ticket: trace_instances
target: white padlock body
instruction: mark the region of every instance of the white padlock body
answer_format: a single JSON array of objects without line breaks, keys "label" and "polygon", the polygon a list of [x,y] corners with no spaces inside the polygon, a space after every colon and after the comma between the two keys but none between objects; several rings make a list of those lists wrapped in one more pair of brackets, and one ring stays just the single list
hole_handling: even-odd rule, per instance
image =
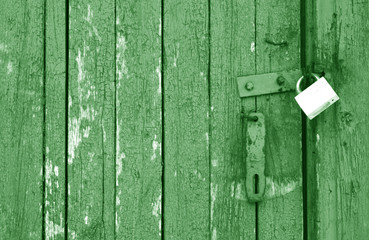
[{"label": "white padlock body", "polygon": [[339,100],[338,96],[330,85],[324,77],[322,77],[294,98],[301,108],[308,117],[310,119],[312,119],[322,112],[334,103]]}]

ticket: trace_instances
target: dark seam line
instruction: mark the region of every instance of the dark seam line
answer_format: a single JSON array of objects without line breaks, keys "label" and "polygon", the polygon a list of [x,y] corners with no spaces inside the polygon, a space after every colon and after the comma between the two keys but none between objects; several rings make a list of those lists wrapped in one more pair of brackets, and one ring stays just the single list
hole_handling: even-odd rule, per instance
[{"label": "dark seam line", "polygon": [[69,0],[66,0],[65,5],[65,23],[66,29],[65,27],[66,34],[65,43],[66,59],[65,57],[66,62],[65,67],[66,76],[65,89],[65,140],[65,150],[64,148],[65,154],[65,203],[64,234],[64,238],[67,240],[68,238],[68,183],[68,136],[69,138],[68,129],[68,124],[69,110],[68,106],[69,104],[68,100],[69,74]]},{"label": "dark seam line", "polygon": [[164,240],[165,230],[164,212],[165,202],[165,117],[165,109],[164,105],[165,101],[164,68],[165,64],[164,63],[165,59],[164,58],[164,8],[164,0],[161,0],[161,87],[162,95],[161,93],[162,101],[162,109],[161,116],[162,120],[161,124],[162,146],[162,155],[161,153],[162,160],[161,165],[162,163],[162,175],[161,179],[162,183],[162,192],[161,213],[161,238]]},{"label": "dark seam line", "polygon": [[[255,76],[257,73],[257,0],[254,0],[254,39],[255,54],[254,58],[255,64]],[[255,203],[255,240],[258,240],[259,238],[258,217],[259,217],[258,210],[258,203]],[[257,110],[257,97],[255,97],[255,113]],[[256,188],[256,185],[255,186]]]},{"label": "dark seam line", "polygon": [[211,207],[211,187],[212,179],[211,175],[212,171],[211,158],[211,139],[212,133],[211,128],[212,120],[211,122],[212,117],[212,113],[211,108],[212,104],[211,97],[211,78],[210,80],[211,72],[211,0],[208,0],[208,71],[207,75],[208,81],[207,80],[208,88],[208,118],[209,116],[208,123],[208,152],[209,180],[208,188],[209,218],[209,240],[211,239],[212,233],[212,228]]},{"label": "dark seam line", "polygon": [[43,7],[43,39],[44,37],[43,46],[43,99],[43,110],[42,141],[42,190],[42,240],[46,239],[45,238],[45,211],[46,191],[46,182],[45,184],[46,179],[45,172],[46,168],[45,163],[46,165],[46,155],[45,157],[46,151],[46,0],[44,0]]},{"label": "dark seam line", "polygon": [[[305,116],[303,112],[301,112],[301,137],[302,151],[301,155],[302,159],[302,182],[303,212],[303,239],[306,240],[308,239],[308,221],[307,200],[307,193],[308,195],[307,186],[307,138],[306,140],[307,134],[307,121]],[[300,58],[302,71],[306,76],[307,66],[307,52],[307,41],[306,37],[307,31],[307,18],[306,20],[307,15],[307,11],[306,0],[301,0],[300,5],[300,24],[301,50],[301,54]]]},{"label": "dark seam line", "polygon": [[116,69],[117,69],[116,55],[117,31],[117,27],[116,23],[117,17],[117,13],[116,0],[114,2],[114,67],[115,65],[114,74],[114,104],[115,108],[114,115],[114,154],[113,152],[114,160],[114,211],[114,239],[116,239],[116,237],[117,231],[116,233],[117,226],[115,225],[117,221],[116,200],[116,176],[117,178],[116,171],[116,154],[117,148],[116,150],[118,136],[117,135],[117,83],[117,79],[116,77],[117,73]]}]

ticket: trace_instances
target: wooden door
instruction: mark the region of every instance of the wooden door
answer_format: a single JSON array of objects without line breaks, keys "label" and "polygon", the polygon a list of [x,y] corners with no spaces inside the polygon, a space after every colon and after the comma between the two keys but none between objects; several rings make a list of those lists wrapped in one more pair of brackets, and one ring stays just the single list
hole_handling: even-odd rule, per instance
[{"label": "wooden door", "polygon": [[[369,111],[361,103],[367,99],[365,78],[368,64],[367,44],[368,8],[365,2],[348,2],[343,0],[289,1],[274,0],[200,1],[119,0],[31,1],[1,1],[0,18],[0,143],[1,168],[0,187],[0,239],[316,239],[365,239],[369,234],[367,215],[369,189],[366,184],[369,166],[366,162],[368,138],[366,119]],[[326,76],[342,100],[310,122],[294,101],[295,92],[289,92],[240,98],[236,77],[286,71],[299,69],[306,75],[313,72]],[[245,116],[251,112],[261,112],[265,117],[266,190],[263,201],[251,203],[246,196],[247,122]]]}]

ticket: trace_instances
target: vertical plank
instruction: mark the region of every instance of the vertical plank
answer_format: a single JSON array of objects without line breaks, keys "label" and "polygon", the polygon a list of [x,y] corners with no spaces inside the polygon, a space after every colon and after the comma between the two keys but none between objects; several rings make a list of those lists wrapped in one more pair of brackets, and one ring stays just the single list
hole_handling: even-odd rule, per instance
[{"label": "vertical plank", "polygon": [[[294,99],[295,92],[281,93],[268,96],[257,96],[257,111],[264,113],[266,130],[266,143],[265,147],[266,161],[265,171],[266,179],[266,184],[265,200],[259,203],[257,207],[258,220],[258,239],[303,239],[303,211],[302,188],[302,165],[301,132],[302,126],[300,110]],[[275,0],[271,1],[262,0],[256,2],[256,74],[300,69],[300,0],[286,1]]]},{"label": "vertical plank", "polygon": [[71,1],[69,7],[69,47],[68,106],[68,204],[68,239],[89,239],[114,238],[114,183],[115,167],[114,163],[115,125],[114,117],[115,107],[114,102],[115,94],[114,71],[115,67],[114,58],[115,49],[114,44],[114,1]]},{"label": "vertical plank", "polygon": [[336,240],[347,239],[366,239],[369,234],[369,201],[368,197],[369,189],[367,182],[369,176],[368,151],[369,137],[369,130],[367,122],[369,113],[366,103],[369,99],[367,91],[369,84],[367,79],[368,73],[369,54],[367,50],[369,46],[367,29],[369,25],[368,14],[369,10],[367,1],[354,1],[332,0],[326,1],[318,0],[314,8],[316,17],[315,66],[315,72],[324,72],[326,78],[340,96],[340,101],[309,123],[308,148],[308,155],[310,178],[309,185],[315,186],[308,192],[313,201],[309,202],[315,210],[310,217],[314,219],[314,225],[310,225],[309,238],[314,239]]},{"label": "vertical plank", "polygon": [[116,8],[116,27],[117,31],[116,40],[116,77],[117,81],[116,104],[117,127],[116,166],[116,239],[161,239],[162,169],[161,145],[162,141],[162,123],[161,116],[162,112],[161,69],[161,1],[157,0],[128,1],[118,0]]},{"label": "vertical plank", "polygon": [[210,148],[211,170],[211,239],[256,239],[256,225],[255,204],[247,202],[245,188],[246,166],[245,147],[245,129],[246,123],[241,117],[241,111],[255,110],[255,98],[242,99],[238,96],[237,77],[244,75],[251,75],[255,73],[255,13],[254,0],[248,1],[211,1],[211,12],[210,27],[211,31],[210,88],[210,113],[211,121]]},{"label": "vertical plank", "polygon": [[44,211],[45,239],[65,239],[65,233],[64,224],[65,222],[65,165],[66,143],[65,139],[66,129],[66,123],[65,119],[66,109],[66,44],[66,16],[65,1],[56,0],[46,1],[45,38],[45,64],[46,62],[45,71],[46,76],[45,83],[45,149],[45,207]]},{"label": "vertical plank", "polygon": [[165,1],[164,10],[164,49],[165,53],[164,60],[164,115],[165,143],[164,160],[165,166],[164,189],[165,193],[164,206],[164,233],[166,239],[204,239],[209,237],[209,220],[210,216],[209,209],[209,185],[209,129],[208,110],[209,106],[208,85],[208,57],[209,53],[208,36],[208,1],[199,1],[195,0],[185,1],[175,0],[177,1]]},{"label": "vertical plank", "polygon": [[43,167],[43,128],[44,110],[43,106],[44,56],[44,16],[44,1],[38,0],[34,1],[3,1],[0,10],[0,120],[0,156],[1,160],[0,167],[1,174],[0,179],[0,236],[4,239],[42,239],[42,233]]}]

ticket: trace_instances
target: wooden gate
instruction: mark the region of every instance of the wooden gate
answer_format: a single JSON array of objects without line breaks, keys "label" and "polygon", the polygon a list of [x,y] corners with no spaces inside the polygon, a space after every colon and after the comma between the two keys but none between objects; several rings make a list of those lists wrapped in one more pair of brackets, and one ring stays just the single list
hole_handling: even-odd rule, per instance
[{"label": "wooden gate", "polygon": [[[0,10],[0,171],[0,239],[282,239],[366,239],[369,234],[369,167],[368,158],[369,130],[367,122],[369,111],[367,107],[369,82],[368,1],[322,0],[309,1],[303,0],[229,0],[225,1],[181,0],[33,0],[3,1]],[[301,69],[304,75],[315,72],[325,76],[342,99],[312,121],[307,120],[294,100],[295,92],[289,92],[244,98],[238,95],[237,77],[290,70]],[[265,117],[265,164],[266,188],[263,201],[251,204],[246,195],[247,124],[243,116],[251,111],[263,113]]]}]

